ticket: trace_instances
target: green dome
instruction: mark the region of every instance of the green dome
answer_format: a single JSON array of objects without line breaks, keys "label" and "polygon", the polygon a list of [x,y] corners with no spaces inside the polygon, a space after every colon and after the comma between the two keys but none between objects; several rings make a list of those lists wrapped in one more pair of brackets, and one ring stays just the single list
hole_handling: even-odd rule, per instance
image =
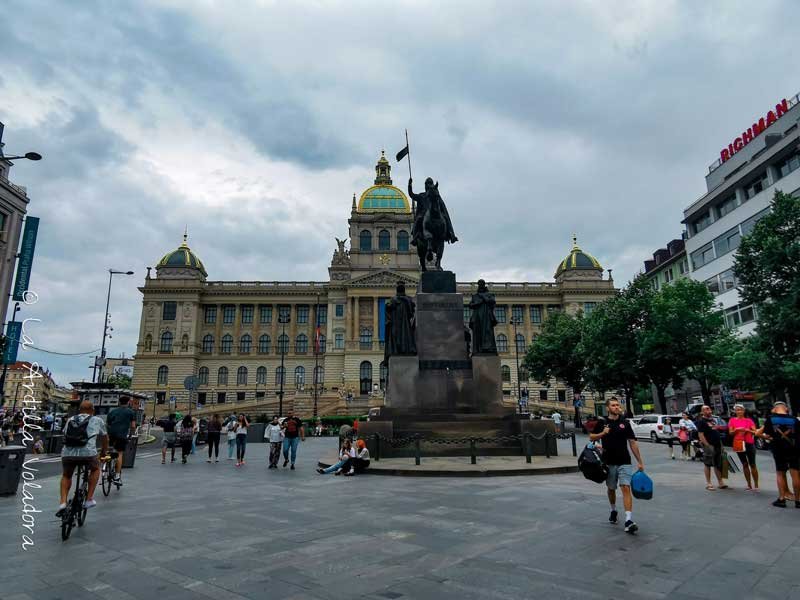
[{"label": "green dome", "polygon": [[362,195],[358,204],[358,212],[400,212],[409,213],[411,212],[408,200],[401,190],[391,185],[378,185],[368,188]]},{"label": "green dome", "polygon": [[573,237],[573,247],[569,255],[562,261],[558,265],[555,275],[556,278],[564,272],[571,270],[592,270],[602,272],[603,268],[596,258],[578,248],[576,237]]},{"label": "green dome", "polygon": [[191,250],[188,246],[186,240],[187,236],[184,234],[184,241],[179,248],[164,255],[158,263],[156,268],[168,267],[181,268],[189,267],[200,270],[204,276],[208,275],[202,262]]}]

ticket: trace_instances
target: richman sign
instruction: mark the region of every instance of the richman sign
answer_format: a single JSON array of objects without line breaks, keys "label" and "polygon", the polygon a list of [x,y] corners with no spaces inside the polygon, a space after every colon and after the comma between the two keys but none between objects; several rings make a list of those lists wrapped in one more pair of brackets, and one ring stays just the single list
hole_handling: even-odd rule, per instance
[{"label": "richman sign", "polygon": [[787,113],[789,109],[788,100],[784,99],[775,106],[775,110],[769,110],[765,117],[761,118],[745,131],[731,143],[727,147],[722,149],[720,153],[720,163],[723,163],[730,159],[734,154],[741,150],[752,141],[774,122]]}]

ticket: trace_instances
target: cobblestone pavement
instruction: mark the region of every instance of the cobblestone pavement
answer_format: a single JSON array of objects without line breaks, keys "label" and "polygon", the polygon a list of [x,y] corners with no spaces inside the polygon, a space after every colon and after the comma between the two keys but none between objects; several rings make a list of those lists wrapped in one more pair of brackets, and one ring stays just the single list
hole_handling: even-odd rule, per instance
[{"label": "cobblestone pavement", "polygon": [[800,598],[800,509],[774,509],[774,472],[769,454],[759,453],[764,492],[745,492],[741,474],[731,477],[732,490],[705,492],[701,464],[669,460],[666,446],[641,443],[657,491],[653,501],[636,501],[633,514],[641,529],[635,537],[608,523],[604,489],[577,474],[469,479],[360,476],[351,478],[316,475],[316,458],[330,450],[332,439],[313,439],[301,445],[297,471],[265,469],[265,445],[249,444],[247,465],[237,470],[229,460],[207,465],[204,454],[192,457],[190,464],[162,464],[152,450],[143,450],[134,469],[125,471],[125,486],[104,499],[98,489],[98,507],[90,511],[86,525],[62,543],[55,513],[58,477],[43,478],[32,502],[37,510],[33,548],[20,549],[22,496],[0,499],[0,599],[9,600],[98,598],[164,600],[184,598],[330,598],[415,599],[540,598],[549,592],[560,600],[605,598],[726,598],[769,599]]}]

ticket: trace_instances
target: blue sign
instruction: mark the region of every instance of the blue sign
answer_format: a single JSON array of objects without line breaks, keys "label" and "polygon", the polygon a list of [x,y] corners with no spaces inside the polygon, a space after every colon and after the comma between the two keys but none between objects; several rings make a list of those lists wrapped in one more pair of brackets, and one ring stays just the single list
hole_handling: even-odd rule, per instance
[{"label": "blue sign", "polygon": [[37,236],[39,223],[39,218],[30,216],[25,218],[25,226],[19,253],[16,277],[13,292],[13,301],[22,302],[29,285],[33,259]]},{"label": "blue sign", "polygon": [[19,342],[22,334],[22,322],[12,321],[7,324],[6,339],[3,355],[3,364],[12,364],[17,361],[17,355]]}]

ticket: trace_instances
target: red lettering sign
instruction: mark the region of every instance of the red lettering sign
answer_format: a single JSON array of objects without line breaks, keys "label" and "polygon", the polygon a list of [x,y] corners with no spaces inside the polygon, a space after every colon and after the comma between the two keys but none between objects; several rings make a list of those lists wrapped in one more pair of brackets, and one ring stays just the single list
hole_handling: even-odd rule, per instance
[{"label": "red lettering sign", "polygon": [[748,130],[744,132],[725,148],[720,151],[720,163],[723,163],[732,158],[734,154],[740,151],[762,133],[768,127],[789,111],[789,102],[784,98],[780,103],[775,105],[775,110],[768,111],[765,118],[761,118],[751,126]]}]

